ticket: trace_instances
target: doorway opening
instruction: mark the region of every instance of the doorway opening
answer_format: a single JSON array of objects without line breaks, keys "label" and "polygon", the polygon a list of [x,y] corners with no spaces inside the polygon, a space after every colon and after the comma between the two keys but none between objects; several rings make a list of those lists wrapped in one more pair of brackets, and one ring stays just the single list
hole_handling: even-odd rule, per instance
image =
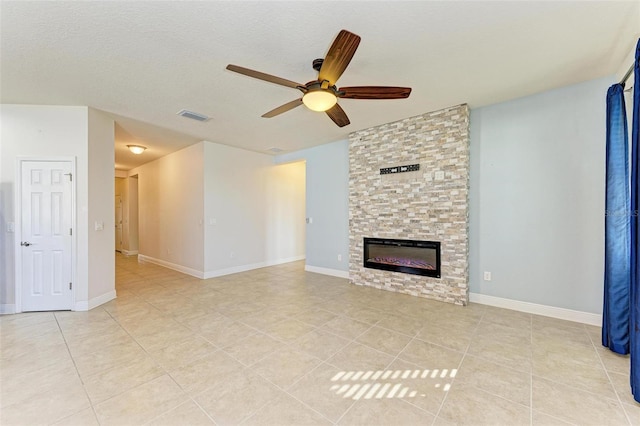
[{"label": "doorway opening", "polygon": [[114,208],[115,220],[115,250],[125,255],[129,256],[138,254],[138,243],[139,239],[138,230],[138,175],[124,177],[115,177],[115,190]]}]

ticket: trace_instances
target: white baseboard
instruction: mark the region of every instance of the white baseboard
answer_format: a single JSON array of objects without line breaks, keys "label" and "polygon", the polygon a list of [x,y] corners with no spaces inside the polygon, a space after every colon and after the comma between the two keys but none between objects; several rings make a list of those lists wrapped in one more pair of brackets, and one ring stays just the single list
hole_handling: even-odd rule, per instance
[{"label": "white baseboard", "polygon": [[261,262],[252,264],[243,265],[217,270],[203,272],[180,265],[147,256],[146,255],[138,254],[138,261],[152,263],[202,279],[214,278],[217,277],[262,268],[297,261],[304,260],[305,256],[304,255],[270,261]]},{"label": "white baseboard", "polygon": [[303,255],[296,256],[279,260],[277,264],[282,264],[287,263],[304,260],[306,259],[306,255],[303,254]]},{"label": "white baseboard", "polygon": [[[103,304],[107,302],[116,298],[116,293],[114,289],[112,291],[91,299],[88,301],[81,301],[74,304],[73,311],[87,311]],[[0,314],[12,314],[16,313],[14,304],[0,304]]]},{"label": "white baseboard", "polygon": [[112,290],[104,294],[91,299],[87,301],[76,302],[74,306],[74,311],[87,311],[110,301],[116,298],[116,291]]},{"label": "white baseboard", "polygon": [[196,270],[182,265],[176,264],[159,259],[154,258],[146,255],[138,254],[138,262],[146,262],[155,264],[180,272],[202,279],[204,278],[204,272]]},{"label": "white baseboard", "polygon": [[0,315],[5,314],[14,314],[15,312],[15,304],[0,304]]},{"label": "white baseboard", "polygon": [[306,259],[304,255],[280,259],[272,261],[261,262],[252,264],[242,265],[237,266],[218,270],[208,271],[205,272],[204,277],[205,279],[218,277],[247,271],[287,263],[303,260]]},{"label": "white baseboard", "polygon": [[492,296],[475,293],[469,293],[469,301],[476,303],[519,311],[534,314],[597,326],[602,326],[602,315],[580,311],[520,301]]},{"label": "white baseboard", "polygon": [[90,310],[98,306],[108,302],[116,298],[117,297],[115,289],[111,291],[97,297],[90,299],[88,303],[88,309]]},{"label": "white baseboard", "polygon": [[349,279],[349,271],[344,271],[327,268],[313,266],[309,265],[305,265],[305,271],[310,272],[342,278]]},{"label": "white baseboard", "polygon": [[126,256],[129,256],[138,255],[138,250],[131,250],[133,251],[125,250],[121,250],[121,253]]}]

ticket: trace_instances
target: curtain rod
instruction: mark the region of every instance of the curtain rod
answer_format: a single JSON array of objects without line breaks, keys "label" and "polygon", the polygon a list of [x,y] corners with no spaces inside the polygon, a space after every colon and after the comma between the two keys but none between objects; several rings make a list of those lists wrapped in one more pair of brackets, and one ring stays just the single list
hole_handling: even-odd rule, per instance
[{"label": "curtain rod", "polygon": [[631,75],[633,71],[635,63],[634,65],[633,63],[623,77],[619,84],[624,84],[626,81]]}]

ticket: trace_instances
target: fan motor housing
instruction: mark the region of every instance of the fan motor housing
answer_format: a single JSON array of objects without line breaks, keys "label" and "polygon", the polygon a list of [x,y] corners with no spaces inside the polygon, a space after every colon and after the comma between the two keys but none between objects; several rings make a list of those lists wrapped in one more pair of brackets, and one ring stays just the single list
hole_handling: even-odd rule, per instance
[{"label": "fan motor housing", "polygon": [[324,59],[323,58],[319,58],[314,60],[313,59],[312,65],[313,69],[319,72],[321,68],[324,61]]},{"label": "fan motor housing", "polygon": [[313,80],[307,83],[306,83],[304,87],[298,87],[304,93],[312,91],[320,91],[318,90],[332,92],[337,98],[342,94],[335,85],[330,86],[328,81]]}]

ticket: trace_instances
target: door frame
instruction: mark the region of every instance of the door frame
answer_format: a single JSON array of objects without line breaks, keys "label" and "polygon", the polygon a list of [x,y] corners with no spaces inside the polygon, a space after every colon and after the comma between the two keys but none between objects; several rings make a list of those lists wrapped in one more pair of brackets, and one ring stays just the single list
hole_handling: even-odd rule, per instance
[{"label": "door frame", "polygon": [[50,157],[16,157],[15,176],[14,205],[15,239],[15,269],[14,273],[15,279],[15,313],[22,313],[22,252],[19,248],[22,240],[22,197],[22,167],[24,162],[69,162],[71,166],[72,179],[71,184],[71,221],[73,233],[71,241],[71,278],[73,283],[71,301],[71,311],[75,310],[76,291],[78,287],[77,279],[77,261],[76,257],[77,249],[77,237],[76,198],[77,179],[76,166],[76,157],[58,156]]},{"label": "door frame", "polygon": [[[123,244],[123,232],[124,234],[123,221],[124,216],[122,195],[115,195],[114,203],[117,210],[118,206],[116,202],[119,197],[120,201],[120,238],[119,243],[120,244],[116,243],[115,251],[120,253],[124,253]],[[118,224],[117,220],[116,221],[115,236],[113,237],[117,236]],[[117,215],[116,216],[116,220],[117,219]]]}]

